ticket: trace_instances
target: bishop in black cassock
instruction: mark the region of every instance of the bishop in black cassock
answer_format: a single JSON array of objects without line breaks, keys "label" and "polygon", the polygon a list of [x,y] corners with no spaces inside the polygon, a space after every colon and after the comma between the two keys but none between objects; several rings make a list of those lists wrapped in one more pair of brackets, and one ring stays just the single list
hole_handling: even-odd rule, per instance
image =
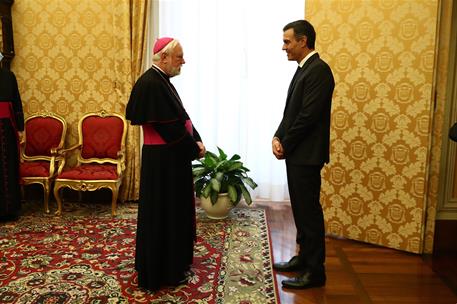
[{"label": "bishop in black cassock", "polygon": [[175,286],[185,282],[193,260],[193,250],[196,237],[194,192],[191,161],[204,155],[205,149],[198,133],[185,110],[178,94],[169,78],[179,74],[181,65],[185,63],[181,46],[177,40],[170,38],[157,39],[154,49],[153,66],[140,77],[134,86],[126,110],[126,118],[134,125],[142,125],[144,140],[142,152],[140,189],[136,243],[135,265],[138,275],[138,286],[154,291],[164,286]]}]

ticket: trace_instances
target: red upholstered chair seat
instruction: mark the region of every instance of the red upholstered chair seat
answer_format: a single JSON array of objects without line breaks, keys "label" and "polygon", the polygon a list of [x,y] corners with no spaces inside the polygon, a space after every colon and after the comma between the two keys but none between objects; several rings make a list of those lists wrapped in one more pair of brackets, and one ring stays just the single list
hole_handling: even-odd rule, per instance
[{"label": "red upholstered chair seat", "polygon": [[27,162],[21,163],[20,168],[20,174],[21,176],[34,177],[49,177],[50,163],[46,161],[36,161],[34,162]]},{"label": "red upholstered chair seat", "polygon": [[85,164],[64,171],[56,178],[61,179],[84,180],[115,180],[118,178],[117,169],[117,165],[107,164]]}]

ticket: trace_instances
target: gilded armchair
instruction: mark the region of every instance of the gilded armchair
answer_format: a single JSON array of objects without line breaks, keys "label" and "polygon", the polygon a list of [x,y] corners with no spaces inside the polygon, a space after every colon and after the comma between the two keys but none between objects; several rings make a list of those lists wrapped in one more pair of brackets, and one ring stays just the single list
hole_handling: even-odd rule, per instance
[{"label": "gilded armchair", "polygon": [[59,156],[58,151],[63,148],[64,144],[67,127],[65,120],[61,117],[53,113],[44,113],[42,114],[32,115],[25,120],[25,126],[23,138],[20,143],[21,149],[20,168],[21,186],[24,197],[24,185],[39,184],[43,187],[44,193],[44,204],[45,212],[49,214],[49,195],[52,182],[57,172],[57,165],[62,161],[62,157]]},{"label": "gilded armchair", "polygon": [[[78,125],[79,142],[75,145],[66,149],[61,150],[61,154],[64,156],[64,161],[59,165],[58,172],[54,185],[54,195],[56,199],[58,208],[57,214],[61,214],[62,210],[62,199],[59,192],[60,189],[66,187],[78,191],[94,191],[102,188],[106,188],[110,189],[112,193],[111,212],[113,216],[116,215],[117,201],[119,189],[121,185],[125,166],[125,140],[127,127],[127,123],[124,117],[115,113],[108,113],[102,111],[95,113],[88,113],[81,118]],[[76,155],[76,165],[69,168],[64,167],[71,155]]]}]

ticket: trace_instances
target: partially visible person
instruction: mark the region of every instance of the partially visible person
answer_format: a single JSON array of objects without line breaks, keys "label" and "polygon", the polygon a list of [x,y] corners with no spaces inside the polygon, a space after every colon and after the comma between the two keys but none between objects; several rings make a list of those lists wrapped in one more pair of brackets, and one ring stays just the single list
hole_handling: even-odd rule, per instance
[{"label": "partially visible person", "polygon": [[451,140],[457,142],[457,122],[453,124],[449,130],[449,131],[448,135]]},{"label": "partially visible person", "polygon": [[322,286],[326,284],[325,263],[325,235],[323,211],[320,203],[321,171],[323,165],[329,161],[329,149],[331,102],[335,83],[331,69],[319,56],[315,49],[315,42],[316,34],[312,25],[306,20],[297,20],[286,25],[283,29],[283,50],[287,52],[288,61],[296,61],[299,65],[289,87],[283,117],[272,141],[272,151],[277,159],[285,159],[290,200],[297,232],[296,239],[299,248],[298,253],[287,262],[279,262],[272,265],[276,271],[298,272],[298,276],[283,280],[282,287],[299,289]]},{"label": "partially visible person", "polygon": [[156,40],[153,50],[153,66],[138,79],[132,90],[126,110],[126,118],[134,125],[141,125],[144,136],[144,144],[142,148],[142,156],[136,244],[135,265],[138,275],[138,286],[153,291],[165,286],[176,286],[186,282],[193,260],[194,243],[196,239],[195,208],[191,161],[204,155],[205,149],[199,134],[192,123],[170,78],[180,74],[181,66],[185,63],[182,46],[177,39],[165,37]]},{"label": "partially visible person", "polygon": [[[16,78],[14,73],[4,68],[0,68],[0,221],[16,220],[20,214],[21,204],[19,165],[20,160],[19,155],[19,139],[24,129],[24,119],[21,99]],[[4,57],[0,52],[0,61]]]}]

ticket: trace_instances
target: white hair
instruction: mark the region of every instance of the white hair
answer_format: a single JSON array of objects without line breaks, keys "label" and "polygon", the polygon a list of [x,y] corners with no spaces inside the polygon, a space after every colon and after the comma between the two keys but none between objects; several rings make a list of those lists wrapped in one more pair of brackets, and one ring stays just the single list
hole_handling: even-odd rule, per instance
[{"label": "white hair", "polygon": [[160,61],[161,57],[161,54],[165,53],[170,54],[170,53],[179,43],[180,42],[176,39],[174,39],[169,43],[161,50],[157,53],[155,55],[154,53],[152,58],[153,62],[157,62]]}]

